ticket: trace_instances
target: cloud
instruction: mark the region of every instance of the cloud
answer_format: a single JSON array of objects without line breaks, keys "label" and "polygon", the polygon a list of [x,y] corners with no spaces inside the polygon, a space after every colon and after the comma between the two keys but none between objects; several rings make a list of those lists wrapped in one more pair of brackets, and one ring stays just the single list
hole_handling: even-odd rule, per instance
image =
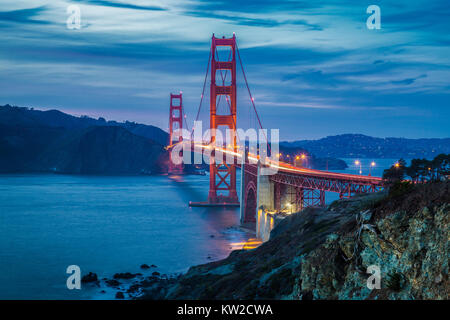
[{"label": "cloud", "polygon": [[414,78],[409,78],[400,80],[392,81],[391,82],[392,84],[399,85],[410,85],[414,83],[417,79],[425,78],[427,76],[424,74]]},{"label": "cloud", "polygon": [[41,6],[39,7],[31,8],[0,12],[0,23],[10,22],[14,23],[29,24],[49,24],[49,21],[34,19],[46,10],[46,6]]},{"label": "cloud", "polygon": [[253,16],[245,15],[236,16],[236,12],[220,11],[221,13],[199,10],[197,11],[185,11],[184,14],[191,16],[202,18],[215,19],[221,20],[237,25],[242,25],[246,26],[259,27],[270,28],[288,25],[295,25],[302,26],[306,27],[306,30],[312,30],[319,31],[324,29],[318,24],[313,24],[303,19],[293,19],[281,18],[277,20],[267,17],[263,17],[257,18]]},{"label": "cloud", "polygon": [[[448,46],[448,21],[442,18],[449,10],[445,0],[400,1],[381,4],[382,30],[366,29],[366,5],[349,0],[286,1],[258,0],[116,0],[57,0],[53,1],[35,0],[33,7],[28,0],[6,0],[0,15],[0,26],[9,28],[12,32],[3,32],[0,56],[0,100],[4,103],[31,104],[37,107],[48,105],[67,110],[92,109],[110,119],[124,109],[129,119],[167,126],[167,97],[170,92],[183,91],[188,115],[196,113],[204,77],[212,32],[219,36],[236,34],[247,77],[264,122],[275,126],[286,116],[293,122],[284,129],[294,136],[298,126],[296,122],[303,118],[318,127],[337,130],[340,125],[352,128],[357,123],[371,123],[371,127],[405,134],[417,134],[411,123],[422,110],[441,116],[424,123],[422,129],[431,132],[447,132],[436,124],[444,120],[450,97],[450,50]],[[68,30],[65,25],[67,5],[78,3],[82,10],[82,25],[90,27],[79,30]],[[239,120],[245,120],[251,109],[239,69],[238,80]],[[382,120],[397,115],[395,126],[390,127]],[[398,116],[404,110],[410,115],[409,122]],[[408,109],[397,110],[398,105],[407,105]]]},{"label": "cloud", "polygon": [[124,9],[140,10],[153,11],[164,11],[168,9],[158,6],[145,6],[137,5],[129,3],[117,2],[105,0],[70,0],[76,2],[93,5]]}]

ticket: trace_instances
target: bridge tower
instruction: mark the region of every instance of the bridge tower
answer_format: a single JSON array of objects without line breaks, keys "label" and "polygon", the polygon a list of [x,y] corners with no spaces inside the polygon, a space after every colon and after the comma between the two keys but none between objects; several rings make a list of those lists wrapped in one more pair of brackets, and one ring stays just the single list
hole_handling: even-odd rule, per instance
[{"label": "bridge tower", "polygon": [[[211,142],[215,144],[215,135],[214,130],[220,130],[221,126],[229,129],[231,134],[230,141],[232,141],[232,146],[227,146],[228,149],[232,148],[237,153],[236,130],[236,38],[234,34],[232,38],[216,38],[213,33],[211,47],[211,73],[210,96],[210,128],[212,132]],[[239,205],[236,188],[236,163],[226,163],[224,158],[218,164],[213,152],[211,156],[212,160],[210,166],[210,185],[208,199],[208,204],[227,205]],[[218,57],[216,57],[217,47],[229,47],[230,51],[230,59],[227,61],[218,61]],[[230,71],[231,79],[230,85],[220,84],[216,84],[216,76],[221,74],[222,70]],[[221,95],[226,97],[229,108],[228,112],[219,114],[217,112],[217,103]]]},{"label": "bridge tower", "polygon": [[[182,136],[183,120],[183,113],[182,96],[181,92],[178,94],[170,94],[170,104],[169,127],[169,146],[172,146],[174,143],[181,142],[183,138]],[[169,163],[168,174],[183,174],[183,163],[178,164],[174,164],[172,160],[172,154],[173,153],[169,152]]]}]

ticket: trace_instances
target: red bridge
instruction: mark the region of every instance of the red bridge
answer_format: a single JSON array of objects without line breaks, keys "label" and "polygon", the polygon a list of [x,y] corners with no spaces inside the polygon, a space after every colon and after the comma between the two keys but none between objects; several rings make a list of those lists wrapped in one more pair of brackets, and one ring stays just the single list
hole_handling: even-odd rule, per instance
[{"label": "red bridge", "polygon": [[[208,63],[199,107],[196,119],[198,121],[206,86],[209,69],[211,69],[210,93],[209,128],[219,130],[226,127],[231,134],[230,143],[225,146],[216,143],[216,134],[213,130],[209,142],[194,141],[192,131],[189,139],[183,138],[179,129],[183,128],[183,115],[187,129],[186,115],[183,114],[182,94],[171,96],[169,125],[170,138],[168,150],[179,144],[188,144],[191,149],[199,153],[210,151],[210,186],[208,199],[204,202],[190,202],[192,206],[241,206],[241,224],[256,224],[257,230],[273,228],[273,215],[280,213],[293,213],[309,206],[325,206],[325,192],[338,193],[340,198],[362,193],[376,192],[383,188],[382,179],[377,177],[329,172],[294,166],[278,160],[278,154],[271,155],[270,159],[260,155],[258,150],[251,152],[237,144],[237,133],[236,77],[237,71],[236,63],[239,59],[241,69],[252,107],[259,125],[259,129],[263,129],[247,80],[237,44],[235,35],[231,38],[217,38],[213,35]],[[218,47],[229,47],[228,60],[223,61],[219,59]],[[224,96],[228,107],[227,112],[218,113],[217,105]],[[182,169],[182,164],[172,164],[172,157],[168,173],[179,173]],[[238,194],[236,183],[236,167],[241,167],[241,187]],[[233,161],[224,161],[226,156],[232,156]],[[271,174],[263,174],[264,169],[270,169]],[[180,104],[174,105],[174,99],[178,99]],[[228,73],[232,78],[226,81]],[[216,81],[219,76],[219,85]]]}]

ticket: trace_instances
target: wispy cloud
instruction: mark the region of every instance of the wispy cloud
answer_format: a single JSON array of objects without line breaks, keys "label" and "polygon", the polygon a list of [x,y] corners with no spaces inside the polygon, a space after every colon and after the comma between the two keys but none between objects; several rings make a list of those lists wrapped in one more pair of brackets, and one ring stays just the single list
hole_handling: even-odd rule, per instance
[{"label": "wispy cloud", "polygon": [[22,9],[7,11],[0,11],[0,24],[6,22],[22,24],[49,24],[49,21],[41,20],[37,18],[40,14],[45,11],[46,7],[44,6],[40,6],[33,8]]},{"label": "wispy cloud", "polygon": [[[229,0],[104,0],[3,0],[0,15],[0,29],[2,33],[2,49],[0,53],[0,103],[31,104],[37,107],[49,105],[72,111],[79,109],[84,112],[90,108],[99,114],[125,116],[130,120],[144,121],[166,127],[167,97],[170,91],[183,91],[188,115],[196,113],[205,71],[211,34],[231,36],[235,31],[250,84],[262,117],[269,126],[286,123],[282,136],[296,138],[299,119],[308,119],[304,124],[304,131],[320,133],[318,128],[329,128],[328,133],[358,130],[376,134],[379,130],[391,135],[450,135],[445,119],[449,117],[450,84],[450,49],[448,37],[448,3],[444,0],[397,1],[393,3],[381,3],[382,30],[366,29],[366,6],[350,0],[319,0],[315,1]],[[83,30],[66,29],[67,5],[80,5]],[[242,83],[242,73],[238,72],[238,97],[240,110],[247,110],[246,89]],[[412,125],[421,121],[422,132]],[[245,120],[249,113],[242,112],[239,118]]]},{"label": "wispy cloud", "polygon": [[166,10],[168,9],[160,6],[148,6],[138,5],[130,3],[119,2],[104,0],[70,0],[72,1],[86,4],[116,8],[125,9],[139,10],[154,11],[161,11]]}]

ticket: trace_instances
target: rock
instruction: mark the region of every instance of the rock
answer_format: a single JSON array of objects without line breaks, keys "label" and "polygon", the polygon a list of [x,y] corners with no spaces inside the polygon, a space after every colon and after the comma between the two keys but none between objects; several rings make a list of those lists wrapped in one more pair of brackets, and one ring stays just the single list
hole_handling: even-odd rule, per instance
[{"label": "rock", "polygon": [[365,210],[367,211],[360,212],[360,218],[361,218],[363,222],[367,222],[370,221],[370,220],[372,216],[372,212],[369,210]]},{"label": "rock", "polygon": [[134,274],[127,272],[125,273],[118,273],[114,274],[114,279],[130,279],[134,278],[138,275],[140,274]]},{"label": "rock", "polygon": [[434,278],[436,279],[434,280],[436,284],[437,284],[441,283],[443,279],[442,274],[440,274]]},{"label": "rock", "polygon": [[118,299],[124,299],[125,297],[124,298],[124,293],[119,291],[119,292],[116,293],[115,298]]},{"label": "rock", "polygon": [[[387,193],[357,196],[335,202],[327,208],[307,208],[284,219],[272,230],[269,241],[251,251],[235,250],[226,259],[190,268],[188,272],[172,282],[161,277],[155,284],[149,278],[144,289],[144,298],[153,299],[250,299],[335,299],[352,300],[373,299],[394,299],[443,300],[448,299],[449,278],[448,257],[448,247],[450,216],[450,182],[438,182],[418,185],[403,195],[393,198]],[[368,269],[370,265],[379,266],[382,278],[380,291],[367,288]],[[226,273],[222,270],[227,266],[232,266]]]},{"label": "rock", "polygon": [[160,276],[160,273],[156,271],[151,274],[154,276]]},{"label": "rock", "polygon": [[97,282],[98,280],[97,274],[90,272],[88,274],[82,277],[81,282],[84,283],[88,283]]},{"label": "rock", "polygon": [[151,267],[146,264],[143,264],[139,267],[142,269],[148,269]]},{"label": "rock", "polygon": [[157,268],[157,266],[153,264],[149,267],[153,268]]},{"label": "rock", "polygon": [[139,291],[140,289],[141,287],[142,289],[142,285],[138,284],[133,284],[132,287],[131,285],[127,291],[129,293],[135,293]]},{"label": "rock", "polygon": [[105,281],[108,286],[113,287],[118,287],[120,284],[120,282],[114,279],[109,280]]}]

